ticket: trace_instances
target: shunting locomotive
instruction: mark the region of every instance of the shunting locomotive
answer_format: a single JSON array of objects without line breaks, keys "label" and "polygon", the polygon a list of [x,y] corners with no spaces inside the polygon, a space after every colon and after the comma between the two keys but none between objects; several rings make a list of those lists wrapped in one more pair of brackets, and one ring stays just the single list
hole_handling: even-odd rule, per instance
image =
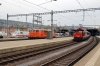
[{"label": "shunting locomotive", "polygon": [[74,41],[82,41],[88,39],[90,37],[90,33],[87,31],[81,28],[79,28],[74,32],[73,37],[74,35]]},{"label": "shunting locomotive", "polygon": [[[34,30],[30,30],[29,33],[29,37],[27,38],[31,39],[38,38],[42,38],[42,39],[47,37],[48,30],[44,29],[32,29]],[[55,33],[52,33],[53,39],[55,37]]]}]

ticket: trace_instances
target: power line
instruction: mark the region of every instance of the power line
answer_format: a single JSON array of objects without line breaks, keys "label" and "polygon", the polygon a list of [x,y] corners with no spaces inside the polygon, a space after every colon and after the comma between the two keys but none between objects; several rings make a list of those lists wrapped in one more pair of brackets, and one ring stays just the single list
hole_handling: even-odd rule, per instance
[{"label": "power line", "polygon": [[[59,14],[57,14],[63,17],[73,21],[76,22],[78,22],[79,24],[79,22],[69,18],[65,16],[63,16]],[[60,6],[53,3],[52,4],[54,5],[63,9],[64,9],[64,8]]]},{"label": "power line", "polygon": [[[100,10],[100,8],[90,8],[86,9],[82,9],[70,10],[58,11],[53,11],[53,14],[62,13],[64,13],[75,12],[88,11]],[[24,16],[28,15],[26,16],[34,15],[47,15],[52,13],[50,12],[45,12],[43,13],[33,13],[25,14],[21,14],[9,15],[9,17],[10,17],[23,16]]]},{"label": "power line", "polygon": [[[84,9],[84,7],[79,3],[81,2],[77,1],[83,9]],[[83,19],[84,21],[85,13],[85,12],[83,12]],[[94,21],[93,19],[87,12],[88,16],[90,16],[90,18]],[[52,4],[57,6],[61,8],[63,8],[53,3]],[[84,1],[87,5],[89,8],[89,5]],[[83,10],[83,11],[84,11],[85,10]],[[75,22],[76,22],[76,21],[75,20]]]},{"label": "power line", "polygon": [[13,5],[17,7],[21,8],[25,10],[32,11],[27,9],[26,9],[22,7],[20,7],[17,5],[7,2],[8,1],[0,0],[11,5]]},{"label": "power line", "polygon": [[[28,3],[32,4],[39,7],[49,11],[52,11],[48,9],[40,6],[31,2],[24,0],[22,0]],[[72,20],[71,18],[70,20]],[[60,14],[60,16],[61,16],[61,15]],[[68,19],[69,19],[69,18],[68,17]]]},{"label": "power line", "polygon": [[54,5],[63,9],[64,9],[64,8],[60,6],[53,3],[52,4]]},{"label": "power line", "polygon": [[[86,9],[82,9],[70,10],[58,11],[53,11],[53,14],[62,13],[77,12],[86,11],[87,11],[100,10],[100,8],[90,8]],[[26,16],[27,14],[27,16],[35,14],[33,15],[44,15],[51,14],[51,12],[46,12],[44,13],[34,13],[26,14],[22,14],[10,15],[8,16],[11,17],[22,16]],[[67,19],[77,22],[79,22],[74,20],[73,20],[67,17]],[[62,16],[61,14],[60,16]],[[64,16],[63,15],[63,17],[64,17]]]},{"label": "power line", "polygon": [[63,17],[73,21],[77,23],[78,22],[79,25],[79,22],[69,18],[65,16],[58,14],[59,15]]},{"label": "power line", "polygon": [[[85,2],[87,1],[83,0],[88,7],[90,6]],[[93,20],[94,22],[94,24],[96,24],[95,20]],[[92,18],[92,17],[91,16],[91,18]]]},{"label": "power line", "polygon": [[88,4],[87,4],[85,0],[83,0],[88,7],[90,8]]},{"label": "power line", "polygon": [[[34,7],[21,2],[20,3],[22,4],[29,7],[34,8],[38,10],[44,11],[40,9]],[[15,0],[11,0],[16,2],[19,3],[18,0],[17,1]]]},{"label": "power line", "polygon": [[[85,12],[83,12],[83,20],[81,21],[84,21],[85,16]],[[76,0],[80,5],[83,9],[85,8],[80,4],[80,2]],[[53,3],[52,4],[57,6],[63,9],[63,8]],[[87,12],[88,16],[90,16],[91,19],[92,17],[88,14]],[[88,4],[84,1],[87,5],[88,7]],[[74,21],[77,22],[79,21]],[[93,19],[93,21],[94,21],[94,20]]]},{"label": "power line", "polygon": [[77,0],[76,0],[83,9],[85,8],[80,4],[81,3]]},{"label": "power line", "polygon": [[[85,16],[85,12],[83,10],[83,20],[81,21],[84,21]],[[80,4],[81,3],[77,0],[76,0],[83,9],[85,8]]]},{"label": "power line", "polygon": [[[69,18],[65,16],[63,16],[59,14],[57,15],[59,15],[70,20],[74,21],[79,23],[79,22]],[[52,4],[54,5],[63,9],[64,9],[64,8],[60,6],[53,3]]]},{"label": "power line", "polygon": [[[85,8],[80,4],[80,2],[78,0],[76,0],[80,5],[83,9]],[[93,21],[94,22],[95,22],[93,18],[86,12]]]},{"label": "power line", "polygon": [[[65,16],[68,17],[80,17],[82,15],[77,15],[79,16]],[[100,16],[100,14],[97,15],[93,14],[95,15],[91,15],[92,16]],[[85,16],[89,16],[89,15],[85,15]],[[56,17],[57,17],[57,16],[56,15]]]},{"label": "power line", "polygon": [[41,4],[38,5],[41,5],[46,4],[52,2],[52,0]]},{"label": "power line", "polygon": [[32,4],[39,7],[49,11],[52,11],[48,9],[40,6],[31,2],[24,0],[22,0],[28,3]]}]

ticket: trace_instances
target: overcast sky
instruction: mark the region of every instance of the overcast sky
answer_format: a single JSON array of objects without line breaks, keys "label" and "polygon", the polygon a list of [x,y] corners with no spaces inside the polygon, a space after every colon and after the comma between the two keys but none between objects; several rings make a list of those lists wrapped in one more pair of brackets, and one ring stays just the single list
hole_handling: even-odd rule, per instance
[{"label": "overcast sky", "polygon": [[[56,11],[71,10],[78,9],[82,9],[82,8],[79,4],[79,3],[85,8],[96,8],[100,7],[100,0],[78,0],[79,2],[78,4],[77,0],[60,0],[54,1],[44,4],[41,3],[44,3],[50,1],[50,0],[0,0],[0,4],[1,2],[2,4],[0,7],[0,19],[7,19],[6,14],[8,13],[9,15],[20,14],[36,13],[49,12],[52,10]],[[64,26],[65,25],[74,25],[72,24],[76,25],[80,24],[87,25],[100,25],[100,11],[89,11],[86,13],[85,11],[85,17],[84,21],[82,21],[83,19],[83,12],[77,12],[79,13],[72,12],[74,13],[69,13],[55,14],[54,16],[54,20],[57,20],[53,22],[55,23],[53,24],[58,24],[58,26],[60,22],[60,25]],[[50,15],[45,15],[41,16],[43,17],[44,24],[49,25],[51,24],[50,21],[46,21],[49,20],[50,20],[51,16],[50,18]],[[25,17],[23,17],[19,16],[21,17],[11,17],[8,19],[12,20],[25,21]],[[28,22],[31,22],[32,24],[32,16],[29,16],[28,18]],[[29,3],[28,2],[34,3],[35,5],[31,4]],[[35,6],[38,5],[41,4],[43,5],[40,5],[41,7],[38,6]],[[94,19],[95,21],[95,22],[93,21]],[[44,8],[40,8],[42,7],[43,7]],[[28,1],[27,3],[26,1],[27,1]]]}]

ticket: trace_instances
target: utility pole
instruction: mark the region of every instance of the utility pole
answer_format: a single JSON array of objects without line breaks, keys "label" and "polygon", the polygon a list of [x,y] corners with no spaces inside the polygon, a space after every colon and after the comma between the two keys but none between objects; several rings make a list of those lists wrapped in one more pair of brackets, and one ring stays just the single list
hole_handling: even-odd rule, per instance
[{"label": "utility pole", "polygon": [[19,17],[18,19],[17,17],[17,32],[19,27],[18,26],[19,26],[18,21]]},{"label": "utility pole", "polygon": [[37,27],[38,29],[38,24],[39,16],[37,16]]},{"label": "utility pole", "polygon": [[81,21],[84,21],[85,15],[85,11],[83,11],[83,20]]},{"label": "utility pole", "polygon": [[51,31],[53,34],[53,9],[51,12]]},{"label": "utility pole", "polygon": [[42,23],[42,27],[44,30],[44,21],[46,20],[43,20]]},{"label": "utility pole", "polygon": [[34,27],[34,13],[33,16],[33,27],[32,30]]},{"label": "utility pole", "polygon": [[53,32],[53,10],[51,10],[51,38],[53,38],[52,34]]},{"label": "utility pole", "polygon": [[38,22],[40,23],[39,26],[39,30],[41,28],[41,17],[39,15],[39,19]]},{"label": "utility pole", "polygon": [[61,36],[61,29],[60,22],[58,22],[59,24],[59,28],[60,34]]},{"label": "utility pole", "polygon": [[26,28],[28,31],[27,20],[27,14],[26,17]]},{"label": "utility pole", "polygon": [[74,29],[74,23],[72,26],[72,29]]},{"label": "utility pole", "polygon": [[8,25],[8,13],[7,16],[7,39],[9,35],[8,31],[9,33],[8,28],[9,28]]},{"label": "utility pole", "polygon": [[42,15],[41,18],[40,22],[41,20],[41,30],[42,28]]}]

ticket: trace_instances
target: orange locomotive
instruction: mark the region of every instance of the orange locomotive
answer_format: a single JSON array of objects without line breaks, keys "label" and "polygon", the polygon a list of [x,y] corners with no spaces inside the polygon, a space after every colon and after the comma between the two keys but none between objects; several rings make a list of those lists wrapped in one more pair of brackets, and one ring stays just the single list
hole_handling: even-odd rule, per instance
[{"label": "orange locomotive", "polygon": [[[30,30],[29,33],[29,39],[40,38],[46,38],[47,37],[47,33],[48,31],[44,29],[32,29],[34,30]],[[52,36],[55,37],[55,33],[53,33]]]},{"label": "orange locomotive", "polygon": [[84,30],[85,29],[79,28],[74,32],[74,36],[73,34],[74,38],[74,40],[77,41],[81,41],[89,38],[90,37],[90,33],[89,32]]}]

